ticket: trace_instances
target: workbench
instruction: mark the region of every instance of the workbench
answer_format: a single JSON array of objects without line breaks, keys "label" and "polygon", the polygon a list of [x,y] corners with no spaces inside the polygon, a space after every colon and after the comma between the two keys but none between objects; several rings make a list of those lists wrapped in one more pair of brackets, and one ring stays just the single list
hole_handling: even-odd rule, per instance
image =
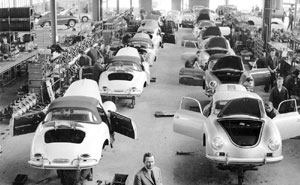
[{"label": "workbench", "polygon": [[4,87],[16,79],[16,77],[17,67],[22,65],[26,64],[26,62],[34,57],[37,53],[37,51],[33,51],[29,53],[19,53],[17,56],[8,58],[7,60],[3,61],[0,62],[0,87],[2,90],[3,93],[4,91]]}]

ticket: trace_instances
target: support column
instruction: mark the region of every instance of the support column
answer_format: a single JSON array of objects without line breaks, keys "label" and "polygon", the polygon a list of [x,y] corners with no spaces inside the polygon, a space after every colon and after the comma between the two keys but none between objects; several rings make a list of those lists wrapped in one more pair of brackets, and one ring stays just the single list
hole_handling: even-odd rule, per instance
[{"label": "support column", "polygon": [[100,0],[100,21],[104,20],[103,19],[103,0]]},{"label": "support column", "polygon": [[276,10],[283,10],[283,0],[276,0]]},{"label": "support column", "polygon": [[119,10],[119,0],[115,0],[117,1],[116,8],[116,12],[117,14],[120,13]]},{"label": "support column", "polygon": [[152,8],[152,0],[140,0],[140,4],[139,2],[140,6],[140,9],[144,9],[147,13],[150,12],[151,12]]},{"label": "support column", "polygon": [[100,0],[93,0],[92,4],[93,6],[92,5],[93,15],[93,20],[94,22],[99,21],[100,21],[99,8],[100,10],[99,1]]},{"label": "support column", "polygon": [[56,0],[50,0],[50,4],[51,20],[51,32],[52,40],[52,44],[56,44],[57,34],[57,17],[56,4]]},{"label": "support column", "polygon": [[189,0],[189,7],[191,10],[193,6],[196,5],[201,5],[207,7],[209,7],[209,2],[210,4],[209,0],[200,0],[202,1],[198,0]]},{"label": "support column", "polygon": [[264,4],[263,19],[263,28],[262,35],[263,33],[262,37],[264,42],[264,46],[265,50],[267,48],[267,44],[270,40],[271,28],[271,11],[272,13],[271,4],[271,0],[265,0]]},{"label": "support column", "polygon": [[182,9],[181,5],[182,3],[180,2],[184,0],[172,0],[172,6],[171,4],[172,10],[179,10],[180,11]]}]

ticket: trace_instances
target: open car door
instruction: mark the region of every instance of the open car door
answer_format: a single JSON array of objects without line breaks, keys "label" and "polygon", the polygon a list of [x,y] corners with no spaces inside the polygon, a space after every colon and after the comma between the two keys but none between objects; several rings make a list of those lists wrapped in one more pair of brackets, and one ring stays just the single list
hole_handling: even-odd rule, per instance
[{"label": "open car door", "polygon": [[174,127],[174,131],[181,134],[195,138],[201,140],[203,139],[203,125],[206,119],[203,115],[201,106],[198,100],[191,98],[187,97],[183,97],[181,101],[180,107],[178,111],[176,111],[176,112],[173,119]]},{"label": "open car door", "polygon": [[110,115],[112,127],[113,131],[114,131],[125,136],[129,137],[133,139],[136,139],[137,137],[137,131],[135,123],[129,118],[125,116],[115,112],[111,112],[111,117]]},{"label": "open car door", "polygon": [[255,61],[253,65],[251,70],[249,72],[252,76],[254,80],[254,85],[257,86],[266,85],[264,84],[267,84],[265,83],[270,81],[271,77],[270,71],[266,68],[257,68],[260,66],[257,66],[257,61]]},{"label": "open car door", "polygon": [[300,116],[297,110],[297,106],[296,101],[297,100],[291,99],[281,102],[278,108],[278,110],[280,114],[273,118],[273,123],[275,123],[280,133],[281,137],[282,141],[283,140],[295,137],[300,135]]},{"label": "open car door", "polygon": [[174,21],[170,20],[166,20],[165,24],[162,26],[161,27],[162,32],[164,33],[163,38],[163,42],[166,43],[176,44],[176,39],[175,34],[176,26]]},{"label": "open car door", "polygon": [[14,117],[13,116],[10,120],[11,134],[11,136],[16,136],[35,132],[36,128],[37,128],[41,121],[43,121],[45,117],[45,113],[42,111],[35,111],[37,112],[28,113],[20,116]]}]

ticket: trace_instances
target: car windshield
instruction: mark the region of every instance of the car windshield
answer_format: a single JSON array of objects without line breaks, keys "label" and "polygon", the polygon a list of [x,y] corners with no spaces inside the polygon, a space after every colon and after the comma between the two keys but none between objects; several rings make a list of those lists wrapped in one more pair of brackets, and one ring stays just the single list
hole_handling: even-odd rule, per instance
[{"label": "car windshield", "polygon": [[193,21],[194,18],[193,15],[184,15],[183,20],[189,21]]},{"label": "car windshield", "polygon": [[141,71],[141,69],[139,65],[137,63],[125,61],[117,61],[112,63],[108,66],[109,70],[117,71],[120,70],[125,71],[132,70],[137,71]]},{"label": "car windshield", "polygon": [[216,101],[214,105],[213,112],[213,114],[218,115],[219,113],[224,107],[228,101],[229,100],[223,100],[219,101]]},{"label": "car windshield", "polygon": [[229,101],[223,108],[222,110],[218,115],[218,117],[230,116],[235,115],[244,115],[251,116],[259,118],[261,118],[263,114],[263,112],[261,108],[263,107],[262,102],[261,100],[253,98],[237,98],[239,99],[234,99]]},{"label": "car windshield", "polygon": [[205,48],[207,49],[212,48],[221,48],[228,49],[227,41],[224,38],[220,37],[214,37],[210,39],[208,43],[207,43]]},{"label": "car windshield", "polygon": [[70,121],[83,122],[94,123],[98,121],[95,115],[90,111],[86,109],[70,108],[57,108],[52,110],[46,115],[45,122],[51,121],[66,120]]},{"label": "car windshield", "polygon": [[204,21],[199,23],[199,27],[209,27],[214,26],[214,23],[213,23],[209,21]]},{"label": "car windshield", "polygon": [[148,44],[150,43],[139,41],[132,41],[128,44],[134,47],[147,48],[152,48],[152,45]]}]

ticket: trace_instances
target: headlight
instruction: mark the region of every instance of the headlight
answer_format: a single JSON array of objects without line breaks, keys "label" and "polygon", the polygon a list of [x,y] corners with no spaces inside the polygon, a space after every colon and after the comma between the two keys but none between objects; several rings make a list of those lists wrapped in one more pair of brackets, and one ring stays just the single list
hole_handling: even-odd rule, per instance
[{"label": "headlight", "polygon": [[273,138],[270,138],[268,141],[268,146],[270,150],[275,151],[279,149],[280,143],[279,141]]},{"label": "headlight", "polygon": [[132,92],[134,92],[138,89],[135,87],[134,87],[130,88],[131,93]]},{"label": "headlight", "polygon": [[209,87],[215,89],[217,86],[218,85],[216,81],[210,81],[208,85]]},{"label": "headlight", "polygon": [[219,137],[215,137],[212,141],[212,146],[215,150],[219,150],[223,147],[224,143],[223,140]]},{"label": "headlight", "polygon": [[89,158],[92,157],[88,154],[81,154],[80,157],[83,158]]},{"label": "headlight", "polygon": [[104,86],[102,87],[103,91],[107,91],[108,90],[106,86]]}]

